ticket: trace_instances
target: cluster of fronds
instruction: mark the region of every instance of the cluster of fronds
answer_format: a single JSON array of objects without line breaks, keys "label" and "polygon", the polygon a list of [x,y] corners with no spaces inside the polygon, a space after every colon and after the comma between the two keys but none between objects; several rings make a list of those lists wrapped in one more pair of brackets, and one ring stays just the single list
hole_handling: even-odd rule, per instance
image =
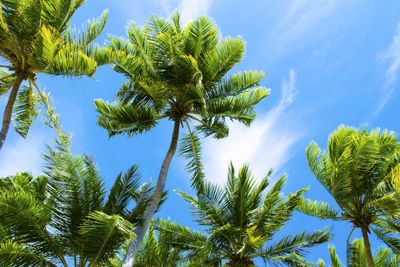
[{"label": "cluster of fronds", "polygon": [[73,260],[76,264],[85,265],[89,262],[92,266],[109,265],[117,260],[121,246],[130,238],[134,238],[133,225],[142,220],[143,209],[149,202],[152,188],[148,185],[140,185],[140,176],[135,165],[126,172],[118,175],[109,193],[105,193],[104,185],[95,165],[89,158],[73,156],[68,151],[62,150],[56,151],[50,150],[46,155],[47,165],[45,171],[45,175],[34,178],[24,173],[2,179],[0,183],[0,225],[2,241],[0,245],[0,262],[2,266],[28,266],[44,264],[50,266],[60,264],[67,267],[67,259]]}]

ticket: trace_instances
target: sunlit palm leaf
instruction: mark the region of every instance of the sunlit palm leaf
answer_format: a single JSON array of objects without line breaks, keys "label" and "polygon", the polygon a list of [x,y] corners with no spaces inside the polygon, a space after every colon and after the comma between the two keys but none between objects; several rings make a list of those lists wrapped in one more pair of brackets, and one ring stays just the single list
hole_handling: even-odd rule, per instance
[{"label": "sunlit palm leaf", "polygon": [[17,98],[16,103],[14,107],[14,113],[15,129],[22,137],[26,137],[31,126],[33,122],[39,114],[38,105],[38,99],[37,95],[33,92],[33,88],[25,86],[21,90]]}]

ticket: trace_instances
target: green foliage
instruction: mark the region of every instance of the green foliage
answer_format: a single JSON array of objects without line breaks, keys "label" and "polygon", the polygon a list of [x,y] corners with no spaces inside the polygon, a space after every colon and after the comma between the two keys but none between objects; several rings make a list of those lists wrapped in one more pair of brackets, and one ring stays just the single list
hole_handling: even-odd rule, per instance
[{"label": "green foliage", "polygon": [[7,240],[0,243],[0,260],[3,266],[18,267],[41,266],[50,266],[54,267],[58,265],[56,265],[49,261],[44,257],[35,253],[22,245],[12,240]]},{"label": "green foliage", "polygon": [[[329,246],[329,250],[331,262],[331,267],[342,267],[346,266],[351,267],[363,267],[368,265],[367,262],[366,252],[364,244],[363,239],[355,239],[350,245],[348,249],[347,258],[347,265],[344,265],[337,254],[334,246]],[[380,248],[373,257],[373,260],[376,266],[380,267],[393,266],[398,266],[400,262],[400,256],[394,254],[387,248]],[[320,266],[325,266],[324,260],[319,260]]]},{"label": "green foliage", "polygon": [[[152,16],[142,28],[132,23],[128,29],[128,39],[111,36],[109,45],[105,48],[97,50],[97,57],[102,62],[108,62],[112,64],[115,71],[126,76],[127,80],[121,87],[112,103],[99,99],[94,102],[99,115],[98,120],[99,125],[107,130],[110,137],[119,134],[125,134],[131,137],[148,131],[155,127],[161,119],[168,119],[174,123],[174,129],[169,150],[165,159],[157,181],[157,189],[149,207],[145,212],[146,216],[142,226],[137,228],[138,242],[141,242],[150,222],[165,186],[170,163],[176,151],[180,128],[185,123],[189,131],[192,125],[202,134],[221,139],[229,134],[227,120],[236,121],[249,125],[255,118],[255,105],[269,94],[269,90],[259,85],[264,73],[257,71],[249,71],[226,78],[228,72],[243,59],[245,44],[241,38],[220,38],[216,24],[206,17],[200,17],[181,28],[179,13],[174,13],[170,21]],[[190,163],[188,170],[197,173],[197,177],[193,179],[193,186],[200,190],[202,175],[199,167],[200,159]],[[188,147],[184,145],[182,153],[187,157],[191,157],[190,150],[199,145],[199,140],[191,133],[183,142],[192,142]],[[124,266],[132,265],[137,244],[132,241]]]},{"label": "green foliage", "polygon": [[25,137],[27,136],[29,129],[33,122],[36,118],[38,116],[39,112],[37,104],[38,101],[37,96],[33,91],[32,87],[28,87],[24,86],[20,91],[15,104],[14,109],[15,118],[14,119],[16,125],[15,126],[16,131],[22,136]]},{"label": "green foliage", "polygon": [[[84,30],[71,29],[70,22],[72,17],[79,7],[83,5],[84,0],[54,0],[50,1],[36,0],[7,0],[1,2],[0,15],[0,57],[5,64],[1,68],[7,68],[10,73],[0,70],[0,95],[5,95],[15,83],[15,90],[19,90],[18,79],[29,81],[29,86],[23,86],[19,93],[16,101],[10,94],[9,102],[14,110],[6,110],[5,121],[9,121],[13,112],[16,130],[21,136],[26,137],[31,125],[38,114],[39,110],[36,104],[42,92],[33,90],[32,85],[36,87],[36,75],[40,73],[55,75],[74,76],[93,75],[98,64],[94,59],[100,56],[96,45],[93,45],[94,40],[98,37],[104,28],[108,15],[107,10],[97,19],[90,20]],[[2,133],[2,139],[7,135],[8,127]]]},{"label": "green foliage", "polygon": [[192,174],[192,188],[195,188],[198,192],[202,193],[204,189],[204,181],[205,175],[203,170],[203,166],[201,158],[201,151],[200,138],[194,132],[190,132],[181,138],[181,143],[180,152],[187,160],[187,164],[186,168],[188,172]]},{"label": "green foliage", "polygon": [[[110,258],[114,257],[120,246],[122,241],[130,238],[134,238],[133,227],[127,220],[120,216],[115,214],[113,215],[108,215],[99,211],[95,211],[90,213],[80,229],[81,236],[85,238],[82,239],[82,254],[87,255],[88,260],[90,261],[92,265],[103,262],[108,262]],[[93,247],[94,241],[97,245]]]},{"label": "green foliage", "polygon": [[[200,235],[193,239],[187,229],[176,227],[169,233],[174,233],[176,240],[182,237],[183,242],[177,242],[176,247],[189,251],[192,257],[203,262],[204,266],[213,266],[227,262],[233,266],[254,266],[253,259],[259,257],[272,264],[305,264],[304,256],[307,248],[326,242],[330,239],[330,232],[326,229],[310,233],[305,232],[283,236],[278,242],[271,242],[272,238],[290,219],[295,209],[302,200],[302,196],[306,189],[301,190],[285,198],[281,193],[286,177],[282,177],[268,190],[270,173],[258,183],[256,183],[248,167],[244,165],[237,173],[231,164],[228,171],[228,178],[227,183],[223,189],[217,185],[206,182],[203,186],[203,191],[198,193],[197,197],[192,197],[182,192],[178,192],[192,207],[198,223],[206,228],[207,236]],[[159,227],[159,231],[165,231],[164,227]]]},{"label": "green foliage", "polygon": [[77,30],[70,30],[69,26],[71,18],[76,11],[84,2],[83,0],[77,1],[50,1],[17,0],[8,0],[2,2],[2,11],[0,15],[2,37],[0,40],[0,49],[2,58],[10,63],[10,69],[18,72],[22,72],[28,76],[38,73],[58,74],[67,75],[93,75],[97,63],[86,54],[86,48],[94,41],[104,28],[107,17],[107,12],[103,13],[100,18],[89,21],[87,27],[79,35]]},{"label": "green foliage", "polygon": [[197,248],[200,250],[202,245],[206,239],[204,235],[198,232],[189,230],[189,228],[180,225],[169,220],[158,219],[150,228],[136,256],[135,262],[135,266],[141,267],[150,266],[171,267],[182,266],[203,266],[201,265],[196,265],[196,258],[194,257],[194,253],[188,253],[188,249],[193,249]]},{"label": "green foliage", "polygon": [[175,13],[170,21],[155,17],[151,17],[146,25],[140,28],[133,24],[128,29],[129,40],[119,37],[110,36],[110,45],[102,51],[108,51],[108,56],[101,56],[108,58],[114,66],[114,70],[125,75],[129,79],[122,86],[113,104],[96,99],[95,104],[99,114],[99,125],[108,130],[110,135],[119,134],[126,134],[130,136],[148,131],[156,125],[158,120],[166,118],[176,121],[185,121],[194,123],[198,126],[198,130],[205,134],[220,138],[228,136],[228,128],[225,121],[229,119],[249,125],[255,118],[254,106],[262,99],[268,95],[268,89],[258,86],[265,73],[258,71],[247,71],[234,74],[226,78],[226,74],[243,58],[245,43],[239,38],[220,38],[216,24],[206,17],[200,17],[183,28],[179,25],[179,14]]},{"label": "green foliage", "polygon": [[358,130],[341,126],[329,137],[327,152],[321,153],[321,149],[313,141],[309,146],[306,151],[308,161],[310,168],[318,180],[332,196],[341,210],[340,214],[325,203],[314,202],[304,199],[299,208],[302,212],[325,219],[331,219],[348,221],[352,223],[354,227],[364,229],[368,231],[373,230],[396,254],[400,251],[399,232],[395,228],[395,219],[399,215],[400,196],[396,188],[397,182],[400,178],[400,144],[395,134],[391,132],[376,130],[368,132],[364,129]]},{"label": "green foliage", "polygon": [[8,92],[8,91],[11,87],[13,83],[14,79],[14,74],[11,74],[7,72],[0,70],[0,96],[2,96]]},{"label": "green foliage", "polygon": [[55,266],[60,263],[66,267],[66,257],[79,261],[81,265],[101,266],[110,264],[125,242],[134,237],[133,224],[141,219],[143,208],[150,200],[151,187],[139,184],[140,178],[137,167],[133,166],[125,173],[121,173],[117,178],[109,194],[106,194],[102,180],[93,161],[87,157],[74,156],[68,150],[61,148],[57,150],[49,150],[45,156],[46,162],[45,175],[34,178],[28,174],[24,173],[0,179],[0,233],[2,240],[0,247],[0,266],[35,266],[44,264],[48,266]]},{"label": "green foliage", "polygon": [[339,212],[338,212],[326,202],[318,201],[312,201],[308,199],[302,199],[297,209],[303,213],[318,217],[322,219],[326,219],[339,220]]}]

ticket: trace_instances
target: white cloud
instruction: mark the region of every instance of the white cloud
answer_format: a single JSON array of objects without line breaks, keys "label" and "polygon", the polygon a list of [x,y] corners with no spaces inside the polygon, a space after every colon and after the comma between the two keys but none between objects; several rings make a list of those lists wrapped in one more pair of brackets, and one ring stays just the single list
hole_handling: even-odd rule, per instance
[{"label": "white cloud", "polygon": [[400,70],[400,22],[397,27],[397,31],[395,35],[392,40],[391,44],[382,52],[378,54],[378,58],[382,61],[388,63],[388,67],[386,72],[386,76],[387,80],[386,81],[387,85],[389,85],[395,82],[397,78],[397,76]]},{"label": "white cloud", "polygon": [[178,0],[180,1],[172,0],[161,0],[161,3],[165,12],[169,15],[174,9],[178,9],[180,13],[181,17],[181,21],[183,25],[199,16],[207,15],[212,3],[212,0]]},{"label": "white cloud", "polygon": [[386,75],[386,79],[382,90],[382,94],[380,98],[377,106],[369,118],[369,120],[376,118],[379,115],[391,98],[396,89],[393,86],[397,79],[397,75],[399,74],[400,70],[400,22],[397,27],[397,30],[394,36],[390,45],[383,51],[378,54],[378,60],[387,64]]},{"label": "white cloud", "polygon": [[26,171],[32,173],[33,175],[37,175],[41,173],[42,166],[43,162],[42,157],[42,153],[44,150],[44,145],[47,137],[43,135],[39,135],[35,133],[31,133],[27,139],[17,137],[13,143],[7,142],[4,144],[3,148],[0,152],[0,177],[4,177],[10,175],[12,175],[18,172]]},{"label": "white cloud", "polygon": [[273,46],[278,48],[284,50],[284,47],[292,43],[311,31],[315,27],[321,25],[322,21],[330,16],[339,6],[339,1],[331,0],[321,1],[317,2],[313,0],[296,0],[290,2],[289,6],[284,10],[286,11],[282,16],[279,23],[276,25],[266,39],[270,43],[274,39]]},{"label": "white cloud", "polygon": [[296,84],[296,73],[292,69],[289,74],[289,80],[283,81],[281,89],[282,95],[279,103],[269,112],[263,116],[260,114],[250,127],[234,124],[230,125],[230,134],[227,138],[220,140],[207,139],[204,143],[204,166],[206,175],[209,179],[218,183],[224,183],[226,179],[226,174],[229,162],[232,160],[233,164],[237,167],[244,163],[248,163],[256,178],[262,178],[271,167],[277,172],[290,158],[290,153],[294,145],[304,134],[304,130],[300,128],[293,130],[295,122],[288,120],[281,120],[287,109],[293,102],[297,93]]}]

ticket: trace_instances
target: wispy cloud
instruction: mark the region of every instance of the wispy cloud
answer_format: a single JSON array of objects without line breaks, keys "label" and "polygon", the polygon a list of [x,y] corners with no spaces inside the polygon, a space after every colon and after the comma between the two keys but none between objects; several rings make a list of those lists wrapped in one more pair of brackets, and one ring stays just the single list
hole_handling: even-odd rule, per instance
[{"label": "wispy cloud", "polygon": [[267,42],[270,44],[272,49],[277,49],[284,52],[289,45],[295,44],[298,39],[302,38],[307,34],[308,34],[321,24],[325,20],[337,10],[340,4],[340,1],[332,0],[321,1],[317,2],[312,0],[297,0],[293,1],[289,1],[290,3],[283,14],[280,15],[280,20],[266,37]]},{"label": "wispy cloud", "polygon": [[43,162],[42,157],[42,153],[44,150],[44,146],[45,142],[48,138],[48,136],[40,135],[36,133],[31,133],[27,139],[19,138],[15,139],[14,143],[6,143],[3,148],[0,152],[0,177],[4,177],[10,175],[12,175],[18,172],[26,171],[36,175],[40,174],[42,167]]},{"label": "wispy cloud", "polygon": [[378,54],[378,59],[386,63],[387,63],[386,80],[386,85],[389,85],[395,82],[397,78],[397,76],[400,71],[400,22],[397,26],[397,30],[394,36],[390,45],[382,52]]},{"label": "wispy cloud", "polygon": [[289,79],[283,82],[281,88],[282,95],[279,103],[269,112],[265,116],[260,115],[250,127],[243,126],[231,123],[230,128],[231,130],[228,138],[220,140],[207,139],[204,145],[204,165],[207,176],[210,180],[220,183],[224,183],[226,179],[226,173],[229,162],[232,161],[236,167],[244,163],[248,163],[256,177],[262,178],[271,167],[276,171],[280,169],[290,158],[290,153],[294,145],[305,133],[303,129],[299,128],[293,131],[294,122],[287,120],[283,121],[281,120],[287,109],[293,102],[297,93],[296,84],[296,73],[292,69],[289,74]]},{"label": "wispy cloud", "polygon": [[317,3],[311,0],[299,0],[291,2],[291,5],[287,9],[286,13],[280,22],[275,28],[275,32],[282,34],[277,35],[280,42],[286,43],[300,37],[300,36],[319,24],[319,22],[325,18],[334,11],[337,6],[338,6],[337,1],[333,0],[324,1]]},{"label": "wispy cloud", "polygon": [[400,22],[397,26],[397,29],[392,41],[388,47],[378,54],[378,60],[386,64],[387,67],[386,72],[386,78],[382,90],[382,94],[377,106],[374,111],[370,117],[370,119],[377,117],[381,112],[384,108],[392,96],[396,89],[393,86],[397,79],[397,77],[400,71]]},{"label": "wispy cloud", "polygon": [[207,15],[212,3],[212,0],[178,0],[180,1],[172,0],[161,0],[161,3],[165,12],[169,15],[174,9],[178,9],[180,13],[181,17],[181,21],[183,25],[199,16]]}]

